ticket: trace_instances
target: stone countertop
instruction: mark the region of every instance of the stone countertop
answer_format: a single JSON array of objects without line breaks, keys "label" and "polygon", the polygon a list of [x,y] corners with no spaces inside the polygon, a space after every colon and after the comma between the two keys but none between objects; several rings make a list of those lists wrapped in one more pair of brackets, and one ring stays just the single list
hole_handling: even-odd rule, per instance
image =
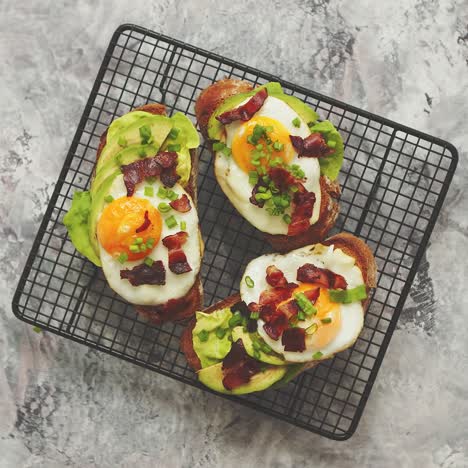
[{"label": "stone countertop", "polygon": [[[466,113],[468,108],[468,1],[455,0],[371,2],[363,0],[225,1],[120,1],[110,2],[13,2],[0,0],[0,92],[3,116],[0,131],[0,212],[2,239],[0,246],[0,346],[3,365],[0,374],[0,467],[150,467],[289,466],[340,467],[371,466],[468,467],[468,399],[467,280],[468,222]],[[460,164],[356,434],[347,442],[334,442],[95,351],[48,333],[38,334],[14,317],[9,304],[112,32],[124,22],[136,23],[248,64],[452,142],[460,150]]]}]

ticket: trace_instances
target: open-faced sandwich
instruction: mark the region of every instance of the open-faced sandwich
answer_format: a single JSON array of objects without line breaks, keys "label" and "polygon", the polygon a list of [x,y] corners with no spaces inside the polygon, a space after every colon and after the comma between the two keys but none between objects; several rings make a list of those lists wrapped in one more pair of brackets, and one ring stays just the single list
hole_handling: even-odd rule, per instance
[{"label": "open-faced sandwich", "polygon": [[165,115],[165,106],[158,104],[148,104],[113,121],[101,138],[90,191],[74,193],[72,205],[63,221],[77,250],[102,269],[111,288],[123,298],[136,306],[137,311],[155,323],[181,320],[194,314],[201,302],[201,285],[199,274],[203,247],[199,230],[196,202],[197,148],[199,144],[198,133],[189,119],[179,112],[170,117]]},{"label": "open-faced sandwich", "polygon": [[216,177],[223,191],[242,216],[263,233],[276,251],[282,252],[322,240],[334,224],[339,211],[338,200],[340,189],[336,179],[342,164],[344,150],[342,137],[330,121],[318,121],[318,115],[314,110],[297,98],[284,93],[279,83],[272,82],[255,88],[245,80],[223,79],[206,88],[197,99],[195,110],[201,132],[212,144]]},{"label": "open-faced sandwich", "polygon": [[181,336],[181,348],[187,358],[189,365],[197,372],[200,382],[218,392],[230,394],[243,394],[267,389],[274,384],[284,384],[301,372],[353,345],[362,330],[369,292],[376,284],[376,264],[371,251],[365,243],[352,235],[343,233],[334,236],[321,243],[300,248],[285,254],[266,254],[250,262],[245,270],[240,287],[240,294],[234,295],[196,315]]}]

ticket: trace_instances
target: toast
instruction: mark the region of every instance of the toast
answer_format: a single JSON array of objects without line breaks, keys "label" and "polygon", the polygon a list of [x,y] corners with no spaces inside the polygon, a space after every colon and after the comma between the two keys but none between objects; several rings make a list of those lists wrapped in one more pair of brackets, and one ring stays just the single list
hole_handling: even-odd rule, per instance
[{"label": "toast", "polygon": [[[347,255],[354,258],[355,264],[361,272],[362,276],[367,292],[367,298],[362,300],[363,312],[365,313],[369,304],[369,294],[370,290],[376,287],[377,267],[373,254],[367,244],[360,239],[348,233],[340,233],[320,243],[326,246],[333,245],[335,249],[340,249]],[[197,372],[201,370],[202,366],[199,358],[194,349],[193,340],[193,330],[196,324],[195,316],[188,324],[186,329],[182,333],[180,341],[180,347],[185,356],[190,367]],[[240,294],[234,294],[202,311],[205,313],[211,313],[228,307],[232,307],[241,302],[241,298]],[[296,376],[300,373],[318,364],[321,360],[314,360],[305,363],[291,372],[288,381]]]},{"label": "toast", "polygon": [[[276,252],[285,252],[306,245],[314,244],[324,239],[335,223],[339,213],[340,186],[336,180],[332,180],[325,175],[321,175],[319,182],[321,194],[319,218],[315,223],[310,225],[307,230],[296,235],[262,233],[266,239]],[[208,124],[211,117],[219,107],[229,98],[241,93],[248,93],[254,89],[253,85],[247,81],[225,78],[214,83],[202,91],[195,104],[195,113],[200,130],[205,139],[209,142]],[[214,158],[215,154],[211,140],[211,149]]]}]

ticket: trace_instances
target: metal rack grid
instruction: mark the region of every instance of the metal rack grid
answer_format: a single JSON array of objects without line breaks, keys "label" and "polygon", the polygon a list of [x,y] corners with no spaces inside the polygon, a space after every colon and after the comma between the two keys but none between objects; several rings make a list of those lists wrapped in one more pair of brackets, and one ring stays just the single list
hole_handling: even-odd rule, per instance
[{"label": "metal rack grid", "polygon": [[[198,383],[179,348],[182,325],[152,326],[137,316],[132,307],[120,299],[108,286],[101,272],[77,253],[68,238],[62,220],[70,205],[73,192],[88,188],[100,136],[114,118],[148,102],[164,102],[171,111],[182,111],[194,120],[194,101],[200,91],[214,81],[227,76],[244,79],[256,84],[279,80],[285,91],[298,97],[316,108],[321,118],[331,120],[341,132],[346,145],[344,165],[341,172],[341,213],[333,232],[347,231],[362,237],[374,251],[379,269],[378,285],[365,318],[365,326],[356,344],[350,349],[306,372],[285,387],[240,397],[226,397],[332,439],[345,440],[353,434],[357,426],[457,164],[458,156],[454,147],[445,142],[206,51],[134,25],[121,25],[113,35],[14,297],[13,310],[18,319],[208,391]],[[243,269],[247,262],[268,250],[259,233],[240,217],[218,187],[212,169],[208,150],[203,145],[200,155],[199,193],[199,215],[206,248],[202,272],[207,305],[236,292]]]}]

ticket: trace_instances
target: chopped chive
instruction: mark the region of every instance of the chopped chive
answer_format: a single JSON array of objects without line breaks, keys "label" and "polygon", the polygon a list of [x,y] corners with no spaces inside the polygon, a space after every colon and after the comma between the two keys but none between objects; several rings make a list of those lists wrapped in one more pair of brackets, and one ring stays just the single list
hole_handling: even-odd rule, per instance
[{"label": "chopped chive", "polygon": [[104,199],[106,203],[111,203],[114,199],[112,195],[106,195]]},{"label": "chopped chive", "polygon": [[302,312],[307,316],[315,315],[317,312],[316,308],[313,305],[310,300],[306,297],[304,293],[298,293],[293,295],[296,300],[298,305]]},{"label": "chopped chive", "polygon": [[258,192],[263,193],[265,193],[267,191],[267,187],[261,186],[259,187],[258,188]]},{"label": "chopped chive", "polygon": [[254,341],[253,339],[252,344],[253,349],[259,351],[261,348],[261,346],[259,342],[255,340]]},{"label": "chopped chive", "polygon": [[145,158],[147,154],[146,155],[146,151],[142,148],[140,149],[139,149],[137,153],[140,158]]},{"label": "chopped chive", "polygon": [[181,221],[180,224],[181,231],[182,230],[186,230],[186,223],[185,221]]},{"label": "chopped chive", "polygon": [[307,125],[310,129],[311,128],[315,125],[315,122],[311,121],[307,123]]},{"label": "chopped chive", "polygon": [[144,144],[149,144],[152,140],[152,136],[151,127],[147,125],[145,125],[139,128],[139,132],[141,139],[141,143]]},{"label": "chopped chive", "polygon": [[317,330],[318,329],[318,325],[315,323],[314,322],[311,326],[306,329],[306,333],[310,335],[314,334]]},{"label": "chopped chive", "polygon": [[228,323],[230,328],[233,328],[243,323],[243,318],[241,314],[238,311],[230,318]]},{"label": "chopped chive", "polygon": [[140,250],[141,252],[145,252],[147,249],[147,248],[146,244],[141,244],[140,246]]},{"label": "chopped chive", "polygon": [[261,342],[261,349],[263,352],[268,354],[272,352],[272,348],[266,343],[265,342]]},{"label": "chopped chive", "polygon": [[37,333],[41,333],[42,331],[42,329],[40,327],[36,326],[34,326],[33,329],[33,331]]},{"label": "chopped chive", "polygon": [[314,359],[320,359],[323,355],[323,353],[319,351],[318,351],[311,357]]},{"label": "chopped chive", "polygon": [[162,202],[158,204],[158,210],[162,213],[166,213],[170,211],[171,210],[171,206],[168,204],[164,202]]},{"label": "chopped chive", "polygon": [[256,145],[256,149],[258,150],[262,150],[263,149],[263,145],[260,143]]},{"label": "chopped chive", "polygon": [[251,161],[252,165],[256,166],[260,166],[261,162],[260,164],[260,161],[256,160],[253,160]]},{"label": "chopped chive", "polygon": [[202,330],[202,331],[198,333],[198,337],[202,343],[207,341],[209,336],[209,332],[206,330]]},{"label": "chopped chive", "polygon": [[180,132],[180,129],[176,127],[173,127],[169,133],[169,138],[174,139],[176,139]]},{"label": "chopped chive", "polygon": [[286,224],[290,224],[291,222],[291,216],[288,214],[284,214],[282,218],[283,220]]},{"label": "chopped chive", "polygon": [[128,143],[125,137],[121,136],[118,138],[118,142],[119,146],[124,147],[125,147],[129,144]]},{"label": "chopped chive", "polygon": [[143,243],[143,238],[141,237],[137,237],[134,242],[134,244],[139,245]]},{"label": "chopped chive", "polygon": [[260,314],[258,313],[260,312],[253,312],[250,314],[250,318],[254,320],[257,320],[258,319]]},{"label": "chopped chive", "polygon": [[328,317],[321,319],[321,322],[324,324],[328,324],[332,322],[332,318],[331,317]]},{"label": "chopped chive", "polygon": [[259,360],[261,356],[259,351],[258,350],[254,350],[253,355],[254,358],[258,360]]},{"label": "chopped chive", "polygon": [[128,259],[128,254],[126,252],[122,252],[117,259],[121,264],[125,263]]},{"label": "chopped chive", "polygon": [[297,117],[292,120],[292,124],[297,128],[299,128],[301,126],[301,122],[299,118]]},{"label": "chopped chive", "polygon": [[221,151],[227,146],[222,142],[214,142],[212,146],[213,150],[216,151]]},{"label": "chopped chive", "polygon": [[264,193],[259,193],[255,194],[255,198],[257,201],[268,200],[272,197],[272,195],[270,191],[268,191]]},{"label": "chopped chive", "polygon": [[171,216],[165,220],[166,224],[168,228],[172,228],[176,226],[178,224],[174,216]]},{"label": "chopped chive", "polygon": [[144,261],[145,265],[148,265],[146,266],[151,267],[153,265],[154,261],[152,258],[148,257],[146,257]]},{"label": "chopped chive", "polygon": [[153,197],[154,195],[154,190],[152,186],[145,186],[144,189],[144,195],[149,197]]},{"label": "chopped chive", "polygon": [[171,144],[166,148],[171,152],[176,152],[181,150],[181,145],[179,144]]},{"label": "chopped chive", "polygon": [[303,311],[299,311],[297,315],[298,320],[305,320],[306,317],[304,312]]},{"label": "chopped chive", "polygon": [[250,171],[249,174],[249,183],[252,185],[256,185],[258,182],[258,173],[255,171]]},{"label": "chopped chive", "polygon": [[217,328],[215,333],[217,337],[217,338],[222,339],[225,335],[227,330],[220,327],[218,328]]},{"label": "chopped chive", "polygon": [[278,141],[275,141],[273,145],[274,150],[279,151],[280,151],[284,148],[284,144]]},{"label": "chopped chive", "polygon": [[163,199],[167,197],[167,189],[163,188],[164,187],[159,187],[157,194],[158,197]]},{"label": "chopped chive", "polygon": [[148,238],[146,244],[148,248],[152,248],[154,245],[155,239],[153,238]]},{"label": "chopped chive", "polygon": [[328,147],[334,149],[336,146],[336,141],[332,140],[331,140],[326,143]]},{"label": "chopped chive", "polygon": [[167,189],[167,198],[168,198],[172,201],[177,199],[178,198],[178,194],[172,190],[171,189]]},{"label": "chopped chive", "polygon": [[129,250],[132,252],[136,253],[140,251],[140,247],[138,245],[132,244],[134,245],[130,245]]},{"label": "chopped chive", "polygon": [[245,281],[246,285],[250,288],[253,288],[254,287],[254,283],[253,279],[249,276],[247,276],[245,277]]}]

